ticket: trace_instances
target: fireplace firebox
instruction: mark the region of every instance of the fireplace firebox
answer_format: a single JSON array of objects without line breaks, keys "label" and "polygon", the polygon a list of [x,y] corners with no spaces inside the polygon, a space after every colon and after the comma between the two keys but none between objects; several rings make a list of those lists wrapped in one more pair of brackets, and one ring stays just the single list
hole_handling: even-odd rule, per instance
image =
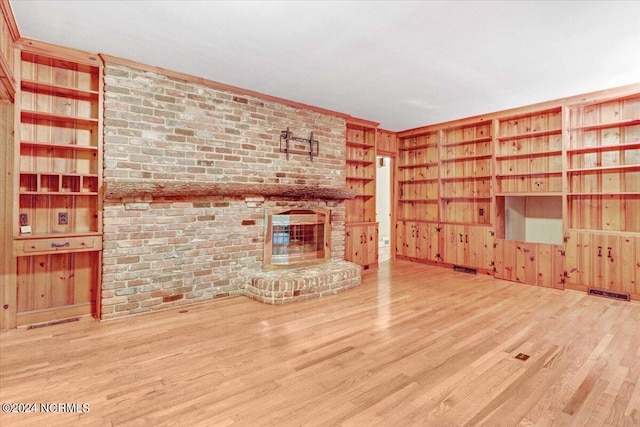
[{"label": "fireplace firebox", "polygon": [[266,212],[266,225],[264,259],[264,266],[286,266],[330,259],[330,210],[318,209],[291,209],[287,210],[271,210]]}]

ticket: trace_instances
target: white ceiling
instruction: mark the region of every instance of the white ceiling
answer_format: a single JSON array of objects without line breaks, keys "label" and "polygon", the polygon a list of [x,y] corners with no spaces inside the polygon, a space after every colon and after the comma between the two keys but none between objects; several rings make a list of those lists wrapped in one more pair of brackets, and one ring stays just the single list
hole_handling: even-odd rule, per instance
[{"label": "white ceiling", "polygon": [[340,112],[381,123],[381,127],[395,131],[640,82],[640,1],[461,1],[258,1],[10,0],[22,36],[96,53],[103,53],[201,77],[275,96]]}]

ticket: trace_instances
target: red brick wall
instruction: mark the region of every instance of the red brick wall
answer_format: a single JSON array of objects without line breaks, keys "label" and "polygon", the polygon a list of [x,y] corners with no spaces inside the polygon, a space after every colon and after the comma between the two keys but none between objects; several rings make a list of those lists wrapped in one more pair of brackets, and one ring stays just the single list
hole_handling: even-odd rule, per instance
[{"label": "red brick wall", "polygon": [[[107,63],[105,69],[105,102],[104,175],[106,185],[117,180],[162,180],[314,185],[344,187],[345,123],[342,118],[231,93],[121,65]],[[329,207],[332,211],[332,259],[344,259],[344,203],[318,200],[306,202],[257,197],[222,198],[215,196],[194,198],[186,196],[178,198],[132,198],[124,200],[106,200],[104,207],[104,236],[102,310],[104,319],[210,299],[223,295],[241,294],[248,277],[262,268],[265,209],[277,207]],[[320,155],[310,161],[307,155],[293,154],[288,157],[279,151],[279,136],[288,126],[295,136],[308,137],[311,131],[320,142]]]}]

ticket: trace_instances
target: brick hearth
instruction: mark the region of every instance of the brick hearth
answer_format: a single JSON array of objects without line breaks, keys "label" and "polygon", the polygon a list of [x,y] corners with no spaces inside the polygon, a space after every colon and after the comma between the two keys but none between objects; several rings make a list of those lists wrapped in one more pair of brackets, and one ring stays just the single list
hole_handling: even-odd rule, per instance
[{"label": "brick hearth", "polygon": [[266,271],[254,275],[244,290],[246,296],[264,303],[277,304],[289,303],[337,293],[361,285],[361,267],[355,264],[345,261],[331,261],[314,264],[310,266],[304,266]]}]

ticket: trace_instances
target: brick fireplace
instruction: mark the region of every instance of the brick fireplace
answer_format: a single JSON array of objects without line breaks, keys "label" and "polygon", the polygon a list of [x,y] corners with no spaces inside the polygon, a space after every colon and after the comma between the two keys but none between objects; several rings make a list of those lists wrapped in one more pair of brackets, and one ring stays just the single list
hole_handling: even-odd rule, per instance
[{"label": "brick fireplace", "polygon": [[[360,268],[344,261],[345,229],[345,161],[345,116],[233,92],[202,81],[115,58],[105,57],[104,174],[105,180],[102,309],[103,320],[233,295],[247,295],[262,302],[279,303],[337,292],[360,284]],[[266,227],[266,212],[326,212],[324,219],[331,225],[323,230],[329,237],[315,255],[323,254],[324,262],[311,266],[296,266],[277,273],[279,281],[274,282],[264,270]],[[319,156],[287,155],[280,151],[280,134],[286,128],[299,135],[313,135],[319,142]],[[289,242],[299,240],[290,233]]]}]

